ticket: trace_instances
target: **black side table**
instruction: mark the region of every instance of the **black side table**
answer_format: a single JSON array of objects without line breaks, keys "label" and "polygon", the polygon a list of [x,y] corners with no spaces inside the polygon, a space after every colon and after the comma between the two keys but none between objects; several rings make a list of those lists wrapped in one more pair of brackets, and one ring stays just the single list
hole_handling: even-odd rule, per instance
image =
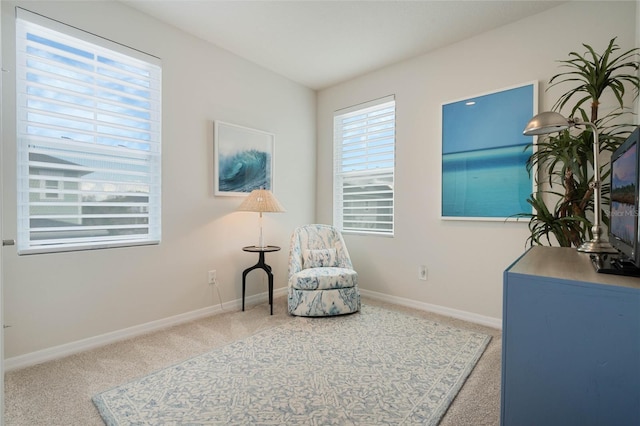
[{"label": "black side table", "polygon": [[272,268],[266,264],[264,258],[266,252],[272,252],[279,251],[281,248],[277,246],[268,246],[262,247],[252,246],[242,247],[242,251],[249,252],[259,253],[259,260],[255,265],[243,271],[242,288],[242,311],[244,311],[245,298],[246,278],[248,273],[255,269],[263,269],[267,274],[269,281],[268,293],[269,293],[270,314],[273,315],[273,279]]}]

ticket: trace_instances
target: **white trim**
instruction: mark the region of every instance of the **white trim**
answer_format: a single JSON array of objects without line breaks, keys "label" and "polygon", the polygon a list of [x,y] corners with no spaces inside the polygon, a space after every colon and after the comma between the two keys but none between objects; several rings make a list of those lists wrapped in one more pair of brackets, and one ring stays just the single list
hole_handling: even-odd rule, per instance
[{"label": "white trim", "polygon": [[[241,305],[241,298],[232,301],[200,309],[170,317],[146,323],[61,345],[5,359],[4,364],[4,371],[7,372],[62,358],[77,353],[97,348],[113,343],[170,327],[220,313],[226,311],[240,309]],[[245,305],[267,301],[269,296],[265,292],[245,298]],[[287,293],[287,287],[274,289],[274,297]]]},{"label": "white trim", "polygon": [[441,306],[422,302],[372,291],[360,288],[360,292],[363,296],[378,300],[425,311],[431,312],[442,315],[463,320],[497,329],[502,330],[502,319],[490,317],[482,315]]}]

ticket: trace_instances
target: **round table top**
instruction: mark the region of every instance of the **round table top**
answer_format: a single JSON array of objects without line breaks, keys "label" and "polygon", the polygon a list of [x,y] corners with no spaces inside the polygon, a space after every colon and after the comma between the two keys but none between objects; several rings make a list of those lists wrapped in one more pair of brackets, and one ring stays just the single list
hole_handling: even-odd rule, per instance
[{"label": "round table top", "polygon": [[247,246],[242,248],[243,251],[250,252],[272,252],[281,250],[281,247],[268,245],[268,246],[261,247],[257,246]]}]

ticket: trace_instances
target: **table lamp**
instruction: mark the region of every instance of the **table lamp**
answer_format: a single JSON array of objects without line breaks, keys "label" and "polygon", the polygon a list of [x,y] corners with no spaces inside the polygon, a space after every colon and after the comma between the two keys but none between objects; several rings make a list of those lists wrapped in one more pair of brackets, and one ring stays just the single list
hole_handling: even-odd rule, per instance
[{"label": "table lamp", "polygon": [[259,220],[259,224],[260,230],[258,247],[263,248],[265,247],[263,239],[263,212],[285,212],[285,210],[270,190],[260,189],[252,191],[236,210],[241,211],[259,212],[260,217]]},{"label": "table lamp", "polygon": [[593,147],[594,165],[594,176],[592,184],[594,191],[594,219],[592,229],[593,236],[591,240],[585,242],[576,249],[581,252],[594,253],[616,253],[617,251],[611,246],[609,242],[601,239],[602,230],[600,217],[601,213],[601,183],[599,162],[598,159],[600,150],[599,143],[598,130],[594,123],[582,121],[576,118],[567,119],[562,115],[556,112],[548,111],[536,115],[529,122],[522,133],[527,136],[538,135],[543,135],[551,133],[558,132],[580,125],[591,127],[594,137]]}]

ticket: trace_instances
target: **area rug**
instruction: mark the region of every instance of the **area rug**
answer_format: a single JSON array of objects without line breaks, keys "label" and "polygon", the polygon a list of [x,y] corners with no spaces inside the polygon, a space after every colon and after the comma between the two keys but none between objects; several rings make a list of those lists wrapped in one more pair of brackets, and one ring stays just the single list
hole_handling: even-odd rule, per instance
[{"label": "area rug", "polygon": [[361,312],[345,316],[318,318],[295,318],[283,325],[269,329],[96,395],[92,399],[106,425],[376,425],[380,424],[407,425],[437,425],[490,341],[490,336],[457,328],[382,308],[363,305]]}]

